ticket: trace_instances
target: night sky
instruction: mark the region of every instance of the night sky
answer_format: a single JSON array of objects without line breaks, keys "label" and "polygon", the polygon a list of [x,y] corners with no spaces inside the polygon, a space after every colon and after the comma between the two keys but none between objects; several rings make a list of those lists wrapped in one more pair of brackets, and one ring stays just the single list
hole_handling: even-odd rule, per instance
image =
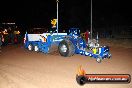
[{"label": "night sky", "polygon": [[[41,27],[39,26],[48,27],[48,29],[51,25],[50,26],[51,19],[56,18],[56,0],[41,0],[29,1],[19,0],[15,1],[9,0],[11,1],[5,1],[5,0],[0,3],[0,22],[4,22],[15,21],[16,23],[24,25],[30,27]],[[102,27],[106,25],[111,25],[109,26],[116,25],[131,25],[132,23],[132,8],[130,1],[132,0],[93,0],[93,26],[96,27]],[[60,28],[69,27],[79,27],[83,28],[91,26],[90,25],[90,0],[60,0],[59,3],[59,26]]]}]

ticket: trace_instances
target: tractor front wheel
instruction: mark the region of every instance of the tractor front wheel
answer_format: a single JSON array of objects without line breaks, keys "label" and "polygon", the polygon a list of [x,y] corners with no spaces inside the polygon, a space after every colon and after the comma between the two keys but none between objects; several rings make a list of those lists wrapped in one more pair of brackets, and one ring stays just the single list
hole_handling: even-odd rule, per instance
[{"label": "tractor front wheel", "polygon": [[108,59],[110,59],[112,57],[111,54],[108,54]]},{"label": "tractor front wheel", "polygon": [[101,58],[97,58],[96,61],[99,63],[101,63],[102,59]]}]

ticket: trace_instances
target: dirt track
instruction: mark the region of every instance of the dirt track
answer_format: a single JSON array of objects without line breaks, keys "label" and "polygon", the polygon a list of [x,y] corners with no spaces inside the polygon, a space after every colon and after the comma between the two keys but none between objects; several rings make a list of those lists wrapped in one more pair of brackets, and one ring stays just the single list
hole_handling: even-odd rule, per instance
[{"label": "dirt track", "polygon": [[78,65],[82,65],[86,72],[90,74],[94,73],[95,74],[108,74],[119,74],[128,74],[132,75],[132,48],[120,48],[114,47],[110,48],[111,50],[112,55],[112,59],[106,59],[101,62],[103,63],[98,63],[93,59],[89,57],[79,55],[75,55],[71,57],[66,58],[56,54],[53,55],[51,54],[46,55],[42,53],[30,52],[22,47],[20,46],[14,46],[8,45],[10,46],[3,47],[2,52],[0,56],[0,88],[132,88],[132,83],[128,84],[87,84],[83,86],[78,85],[76,82],[75,78],[77,70]]}]

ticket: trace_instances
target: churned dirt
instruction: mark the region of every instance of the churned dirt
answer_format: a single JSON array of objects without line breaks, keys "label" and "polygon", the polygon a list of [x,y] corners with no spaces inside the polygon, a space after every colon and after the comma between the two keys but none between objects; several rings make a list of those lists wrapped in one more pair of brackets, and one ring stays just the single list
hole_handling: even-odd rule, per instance
[{"label": "churned dirt", "polygon": [[64,57],[60,56],[56,51],[55,55],[54,53],[48,54],[39,53],[31,51],[31,52],[23,48],[23,46],[19,45],[10,45],[2,47],[2,51],[0,55],[0,88],[132,88],[132,83],[126,84],[86,84],[83,86],[78,85],[76,81],[76,77],[77,69],[79,65],[82,65],[83,69],[89,74],[128,74],[132,75],[132,48],[118,47],[111,46],[110,49],[110,53],[112,54],[112,58],[110,59],[104,59],[101,63],[97,63],[95,59],[87,56],[77,55],[75,55],[71,57]]}]

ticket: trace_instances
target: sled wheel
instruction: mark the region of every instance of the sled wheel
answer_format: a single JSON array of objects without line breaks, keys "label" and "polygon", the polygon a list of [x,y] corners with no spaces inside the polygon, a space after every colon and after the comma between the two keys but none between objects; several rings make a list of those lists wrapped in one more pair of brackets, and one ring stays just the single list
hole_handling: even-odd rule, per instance
[{"label": "sled wheel", "polygon": [[33,50],[33,48],[32,44],[29,44],[28,46],[28,50],[31,51]]},{"label": "sled wheel", "polygon": [[35,45],[34,47],[34,51],[37,52],[39,52],[39,48],[38,45]]}]

